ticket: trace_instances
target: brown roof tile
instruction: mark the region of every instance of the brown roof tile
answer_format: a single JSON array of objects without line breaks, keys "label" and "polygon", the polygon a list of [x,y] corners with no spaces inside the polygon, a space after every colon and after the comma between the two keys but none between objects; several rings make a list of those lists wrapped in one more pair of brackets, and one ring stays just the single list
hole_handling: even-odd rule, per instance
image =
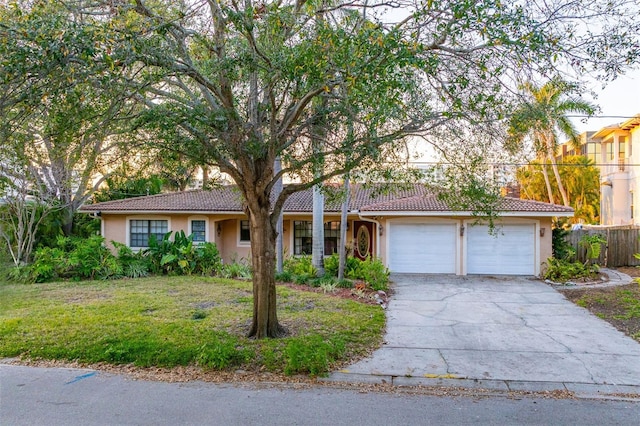
[{"label": "brown roof tile", "polygon": [[[209,212],[242,212],[242,196],[235,186],[225,186],[211,190],[197,190],[162,194],[84,205],[80,210],[86,212]],[[372,186],[352,185],[349,210],[360,210],[364,212],[444,212],[451,211],[447,204],[428,191],[423,184],[415,184],[393,192],[382,192],[380,186]],[[561,213],[571,213],[572,209],[561,206],[526,200],[504,197],[501,211],[522,212]],[[312,189],[291,194],[285,205],[284,212],[312,212]],[[324,210],[331,213],[340,211],[340,201],[328,195]],[[330,195],[334,186],[327,189]]]},{"label": "brown roof tile", "polygon": [[234,186],[226,186],[211,191],[205,190],[200,190],[166,193],[155,195],[116,200],[93,204],[86,204],[79,210],[88,212],[99,211],[119,212],[132,211],[158,211],[167,212],[176,211],[229,212],[242,211],[241,201],[242,197],[239,191]]},{"label": "brown roof tile", "polygon": [[[409,212],[414,211],[429,212],[452,211],[445,201],[439,199],[437,195],[433,194],[427,194],[391,200],[386,202],[365,205],[360,208],[361,211],[394,212]],[[530,200],[526,200],[509,197],[503,197],[500,201],[499,210],[505,212],[533,212],[556,213],[569,213],[574,212],[572,208]]]}]

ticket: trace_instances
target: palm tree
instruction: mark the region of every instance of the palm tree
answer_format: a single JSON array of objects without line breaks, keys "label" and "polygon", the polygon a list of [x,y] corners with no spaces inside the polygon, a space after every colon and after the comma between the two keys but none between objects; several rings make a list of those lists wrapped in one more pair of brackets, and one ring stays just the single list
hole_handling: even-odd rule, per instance
[{"label": "palm tree", "polygon": [[570,93],[575,91],[576,86],[556,78],[539,87],[532,82],[528,82],[522,85],[521,89],[528,100],[515,111],[511,118],[509,125],[509,140],[511,148],[521,145],[524,140],[528,138],[532,139],[537,156],[541,163],[550,203],[555,203],[546,166],[547,162],[551,165],[564,206],[569,206],[569,200],[560,176],[556,162],[556,153],[558,146],[558,131],[569,139],[575,148],[579,148],[580,142],[577,131],[567,116],[572,113],[591,115],[597,110],[594,105],[580,99],[567,97]]},{"label": "palm tree", "polygon": [[[564,164],[571,166],[561,168],[560,173],[570,205],[575,211],[570,223],[576,223],[597,224],[599,215],[600,195],[599,171],[592,160],[580,155],[564,158]],[[521,198],[539,201],[546,201],[547,195],[541,171],[542,162],[534,160],[527,165],[519,168],[516,175],[518,182],[522,188]],[[555,197],[560,197],[557,185],[551,181],[552,191]]]}]

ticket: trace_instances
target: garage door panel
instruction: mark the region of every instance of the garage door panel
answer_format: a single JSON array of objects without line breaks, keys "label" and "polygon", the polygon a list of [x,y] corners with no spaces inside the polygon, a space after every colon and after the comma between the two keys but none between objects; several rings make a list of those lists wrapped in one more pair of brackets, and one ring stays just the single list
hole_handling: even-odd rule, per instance
[{"label": "garage door panel", "polygon": [[390,225],[389,258],[389,267],[393,272],[406,273],[455,273],[456,245],[456,224],[415,223],[401,223]]},{"label": "garage door panel", "polygon": [[488,227],[480,225],[470,226],[467,235],[467,273],[474,274],[533,275],[535,270],[535,227],[531,224],[525,225],[504,225],[499,228],[496,235],[489,234]]}]

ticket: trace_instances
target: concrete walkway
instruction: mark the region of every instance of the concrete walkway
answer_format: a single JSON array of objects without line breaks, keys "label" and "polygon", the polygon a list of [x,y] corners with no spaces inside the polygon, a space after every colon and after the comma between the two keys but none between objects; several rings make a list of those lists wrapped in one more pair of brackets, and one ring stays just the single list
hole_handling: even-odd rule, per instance
[{"label": "concrete walkway", "polygon": [[609,324],[570,302],[550,286],[538,280],[516,277],[495,277],[428,275],[397,275],[392,277],[395,293],[389,304],[385,344],[370,357],[331,375],[328,380],[339,381],[384,382],[399,385],[429,385],[476,387],[504,390],[527,390],[531,391],[568,390],[580,395],[617,394],[632,394],[640,396],[640,344],[618,331]]}]

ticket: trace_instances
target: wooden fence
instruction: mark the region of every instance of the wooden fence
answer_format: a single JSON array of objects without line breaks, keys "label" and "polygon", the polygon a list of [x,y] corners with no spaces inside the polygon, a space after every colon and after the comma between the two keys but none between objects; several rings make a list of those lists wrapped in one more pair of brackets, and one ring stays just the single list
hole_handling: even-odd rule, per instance
[{"label": "wooden fence", "polygon": [[580,246],[579,242],[584,235],[600,234],[606,239],[607,243],[601,252],[600,257],[594,262],[601,266],[607,267],[630,266],[635,266],[640,265],[640,261],[634,257],[634,253],[640,253],[640,228],[622,229],[608,229],[588,229],[574,230],[566,237],[566,241],[573,246],[577,254],[577,260],[583,262],[586,260],[586,249]]}]

